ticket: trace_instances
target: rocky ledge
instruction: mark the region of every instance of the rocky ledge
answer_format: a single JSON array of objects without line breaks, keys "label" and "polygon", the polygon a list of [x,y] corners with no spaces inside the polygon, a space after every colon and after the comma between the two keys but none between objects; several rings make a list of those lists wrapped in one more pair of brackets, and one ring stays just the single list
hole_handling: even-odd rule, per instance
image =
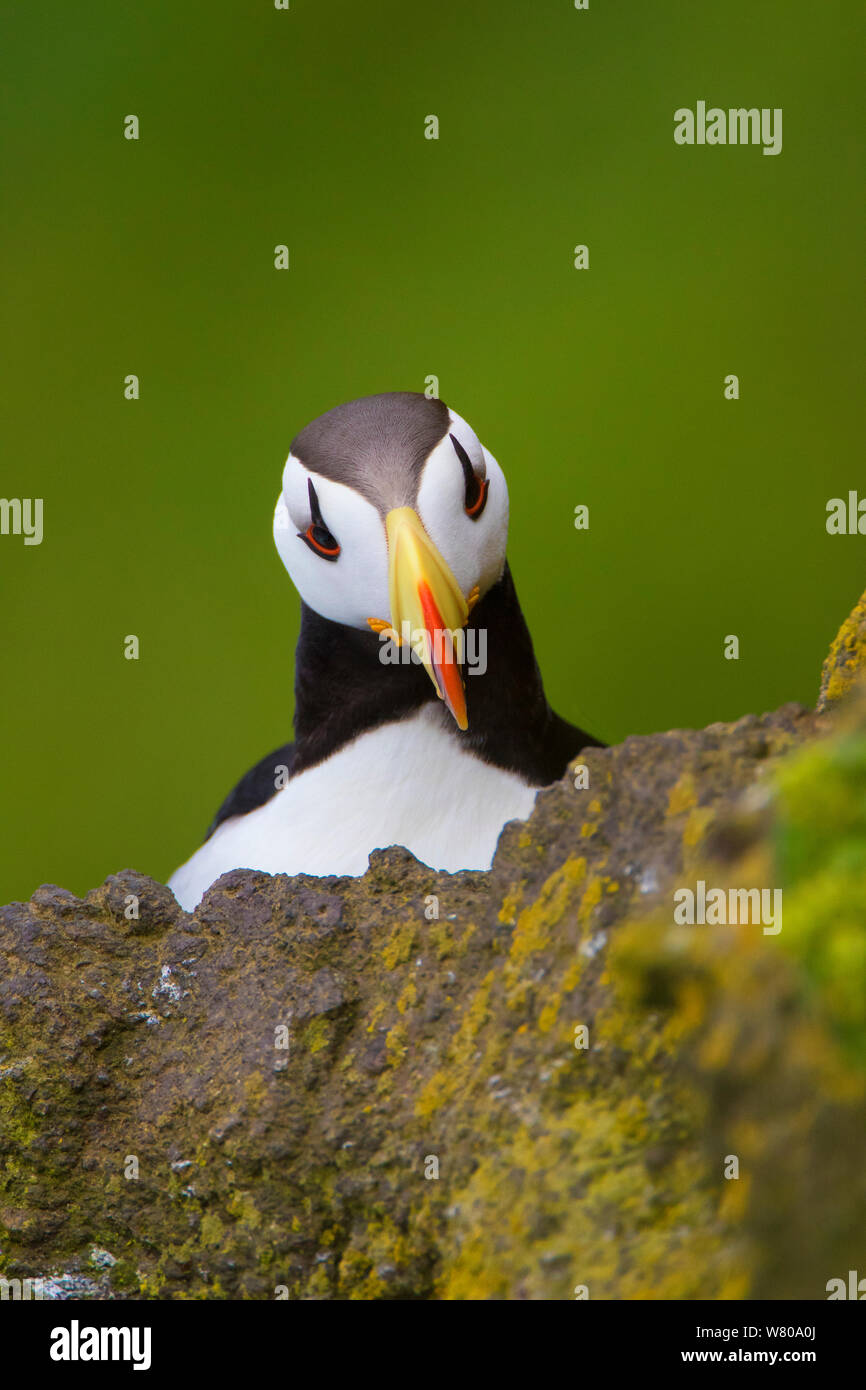
[{"label": "rocky ledge", "polygon": [[[827,657],[818,712],[794,706],[697,731],[672,731],[586,754],[561,782],[540,795],[532,820],[506,827],[491,873],[435,874],[399,848],[376,853],[363,880],[227,874],[190,916],[165,887],[132,871],[117,874],[82,899],[53,886],[0,910],[0,1269],[7,1280],[42,1279],[47,1296],[151,1298],[826,1298],[828,1283],[863,1265],[866,1206],[866,700],[858,681],[866,661],[866,595]],[[675,902],[727,889],[766,889],[783,914],[735,925],[677,924]]]}]

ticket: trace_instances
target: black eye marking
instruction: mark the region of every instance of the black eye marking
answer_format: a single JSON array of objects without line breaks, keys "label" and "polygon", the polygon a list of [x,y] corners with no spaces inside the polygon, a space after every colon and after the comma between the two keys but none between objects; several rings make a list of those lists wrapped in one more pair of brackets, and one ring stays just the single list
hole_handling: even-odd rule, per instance
[{"label": "black eye marking", "polygon": [[483,511],[486,503],[489,484],[489,479],[481,479],[476,475],[466,450],[454,434],[449,434],[450,438],[463,468],[465,489],[464,498],[464,508],[468,516],[473,520],[477,520]]},{"label": "black eye marking", "polygon": [[341,552],[340,546],[324,522],[312,479],[308,479],[308,493],[312,521],[310,527],[304,533],[297,533],[299,538],[320,557],[330,561],[336,561]]}]

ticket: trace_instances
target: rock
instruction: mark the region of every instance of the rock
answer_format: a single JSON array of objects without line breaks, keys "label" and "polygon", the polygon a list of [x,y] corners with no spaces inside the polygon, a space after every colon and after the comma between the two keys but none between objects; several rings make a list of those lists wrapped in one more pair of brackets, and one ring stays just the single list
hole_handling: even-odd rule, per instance
[{"label": "rock", "polygon": [[[866,1194],[866,899],[866,714],[855,696],[836,711],[841,688],[866,657],[862,601],[835,643],[819,714],[795,705],[699,731],[673,731],[582,754],[591,785],[575,791],[573,773],[540,795],[531,821],[506,826],[491,873],[435,874],[399,847],[375,853],[364,879],[291,878],[239,871],[224,876],[189,916],[165,887],[129,871],[79,899],[53,886],[0,910],[0,1266],[8,1278],[50,1278],[46,1296],[320,1298],[573,1298],[584,1287],[592,1298],[824,1298],[826,1282],[861,1264]],[[701,879],[717,885],[783,887],[784,928],[674,926],[672,888]]]},{"label": "rock", "polygon": [[838,632],[823,666],[818,705],[819,711],[824,711],[849,693],[856,681],[866,670],[866,591]]}]

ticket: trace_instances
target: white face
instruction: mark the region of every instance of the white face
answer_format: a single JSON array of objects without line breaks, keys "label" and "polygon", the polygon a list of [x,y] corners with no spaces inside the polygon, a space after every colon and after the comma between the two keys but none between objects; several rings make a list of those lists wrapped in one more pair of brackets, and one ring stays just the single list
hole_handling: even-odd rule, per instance
[{"label": "white face", "polygon": [[[290,453],[284,468],[282,492],[277,500],[274,517],[274,539],[281,558],[304,602],[326,619],[367,630],[369,618],[389,619],[388,549],[384,518],[374,505],[352,488],[309,471]],[[468,455],[477,483],[488,483],[483,510],[474,518],[467,514],[465,469],[448,433],[432,451],[423,465],[416,508],[428,535],[446,561],[466,598],[476,585],[481,597],[501,576],[505,564],[508,518],[508,494],[504,476],[496,460],[482,445],[472,429],[457,413],[449,411],[451,431]],[[326,558],[300,538],[314,525],[308,483],[312,480],[322,520],[339,546],[338,559]]]}]

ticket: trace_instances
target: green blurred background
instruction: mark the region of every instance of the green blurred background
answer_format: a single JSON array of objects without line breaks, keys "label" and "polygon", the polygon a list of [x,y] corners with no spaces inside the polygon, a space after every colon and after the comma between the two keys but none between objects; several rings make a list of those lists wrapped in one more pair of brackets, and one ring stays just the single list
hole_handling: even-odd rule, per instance
[{"label": "green blurred background", "polygon": [[[814,700],[824,650],[865,583],[864,538],[826,535],[825,502],[865,482],[857,431],[860,343],[852,313],[860,281],[858,168],[860,6],[812,0],[739,0],[726,4],[555,2],[294,0],[286,13],[267,0],[43,3],[2,5],[4,420],[0,496],[45,498],[44,544],[0,536],[3,755],[0,818],[0,901],[27,896],[44,880],[82,892],[126,865],[163,878],[194,849],[221,797],[252,762],[290,735],[298,600],[272,546],[270,520],[290,439],[312,417],[345,399],[439,379],[441,397],[468,418],[505,468],[512,495],[510,558],[553,705],[606,740]],[[784,108],[784,152],[674,145],[672,112],[697,103]],[[723,660],[725,634],[740,635],[740,661]],[[590,531],[574,531],[575,504],[590,505]],[[275,244],[289,244],[291,270],[274,270]],[[741,400],[724,400],[723,378],[738,373]],[[575,244],[589,244],[590,270],[573,269]],[[140,375],[141,400],[124,400],[126,374]],[[139,142],[122,138],[126,114],[140,117]],[[423,139],[426,115],[440,117],[439,142]],[[138,662],[122,657],[128,633],[142,643]]]}]

